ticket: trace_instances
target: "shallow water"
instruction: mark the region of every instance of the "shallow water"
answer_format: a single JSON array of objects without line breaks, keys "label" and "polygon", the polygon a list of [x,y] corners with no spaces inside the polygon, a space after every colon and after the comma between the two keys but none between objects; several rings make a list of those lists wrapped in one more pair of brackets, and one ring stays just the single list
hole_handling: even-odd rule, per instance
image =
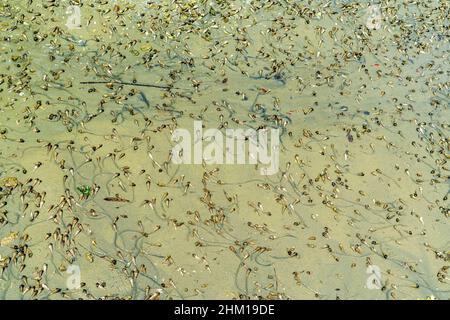
[{"label": "shallow water", "polygon": [[[95,299],[402,299],[449,298],[449,173],[448,4],[443,1],[382,1],[382,28],[370,31],[366,26],[368,2],[338,1],[153,1],[84,1],[80,7],[82,28],[70,29],[66,26],[68,5],[77,5],[77,1],[2,1],[0,8],[1,50],[0,61],[0,182],[1,186],[0,231],[0,298],[5,299]],[[261,164],[209,165],[175,164],[170,161],[172,131],[181,128],[193,131],[194,120],[201,120],[206,128],[280,128],[280,171],[270,176],[260,175]],[[170,88],[155,88],[139,84],[159,85]],[[72,276],[67,270],[80,270]]]}]

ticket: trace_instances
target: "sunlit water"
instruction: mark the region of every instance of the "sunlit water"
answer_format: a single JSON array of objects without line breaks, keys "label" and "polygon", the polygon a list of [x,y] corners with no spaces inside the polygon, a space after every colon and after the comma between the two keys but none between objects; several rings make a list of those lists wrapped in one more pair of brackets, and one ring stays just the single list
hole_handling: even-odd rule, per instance
[{"label": "sunlit water", "polygon": [[[1,43],[0,48],[0,182],[1,186],[0,231],[0,298],[9,299],[135,298],[139,299],[449,299],[449,173],[448,4],[444,1],[382,1],[381,29],[368,29],[367,2],[339,1],[148,1],[82,1],[80,29],[67,28],[69,1],[2,1],[0,8]],[[280,171],[268,177],[260,174],[261,165],[175,165],[170,159],[172,132],[179,127],[191,131],[196,120],[208,128],[280,128]],[[159,85],[167,88],[147,87],[139,84]],[[75,288],[79,274],[82,288]]]}]

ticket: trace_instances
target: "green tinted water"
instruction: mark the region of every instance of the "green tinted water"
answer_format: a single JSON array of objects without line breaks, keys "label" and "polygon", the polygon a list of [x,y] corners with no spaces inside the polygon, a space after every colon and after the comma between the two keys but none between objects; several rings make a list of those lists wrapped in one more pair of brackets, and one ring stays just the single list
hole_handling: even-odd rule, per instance
[{"label": "green tinted water", "polygon": [[[2,1],[0,6],[1,49],[0,62],[0,177],[1,181],[0,236],[0,298],[9,299],[133,298],[138,299],[401,299],[449,298],[449,185],[448,4],[444,1],[382,1],[382,29],[370,30],[366,27],[368,2],[345,1],[210,1],[82,1]],[[273,176],[261,176],[260,165],[177,165],[170,162],[171,134],[177,128],[193,130],[194,120],[201,120],[206,128],[277,128],[281,129],[280,170]],[[66,25],[69,5],[80,5],[82,27],[70,30]],[[78,275],[82,288],[71,287]],[[171,89],[149,87],[138,84],[163,85]]]}]

